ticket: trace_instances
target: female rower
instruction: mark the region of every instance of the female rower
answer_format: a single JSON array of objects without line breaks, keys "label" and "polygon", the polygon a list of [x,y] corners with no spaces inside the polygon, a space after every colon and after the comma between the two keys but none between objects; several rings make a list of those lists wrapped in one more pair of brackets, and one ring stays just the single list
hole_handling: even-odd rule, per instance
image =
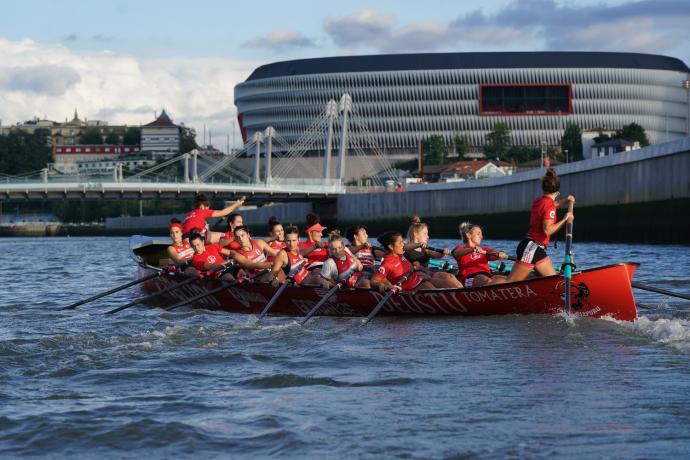
[{"label": "female rower", "polygon": [[[412,292],[421,289],[432,289],[449,287],[445,281],[438,278],[428,278],[426,275],[414,270],[413,265],[404,257],[404,248],[405,244],[401,234],[397,232],[387,232],[378,237],[378,241],[387,251],[379,268],[376,274],[371,281],[371,285],[381,291],[389,289],[398,283],[401,283],[401,291]],[[407,280],[403,282],[403,277],[407,274]],[[456,282],[462,286],[456,279]]]},{"label": "female rower", "polygon": [[361,263],[365,266],[365,270],[372,271],[377,259],[384,256],[385,252],[379,248],[375,248],[368,242],[368,230],[363,224],[358,224],[351,227],[346,230],[346,236],[350,243],[348,247],[352,254],[359,259]]},{"label": "female rower", "polygon": [[483,235],[481,227],[464,221],[459,227],[460,234],[465,245],[458,245],[451,253],[456,260],[458,265],[458,276],[463,282],[465,287],[476,287],[485,285],[490,283],[493,278],[506,278],[499,275],[492,275],[489,265],[489,260],[504,259],[509,259],[508,253],[502,252],[498,252],[488,247],[481,247],[481,243],[483,239]]},{"label": "female rower", "polygon": [[223,234],[219,232],[210,232],[207,227],[206,219],[223,217],[227,216],[244,204],[245,197],[243,197],[221,210],[214,210],[210,209],[210,204],[209,200],[205,194],[197,194],[194,199],[194,209],[188,213],[182,223],[183,229],[183,234],[188,235],[195,229],[203,235],[208,243],[218,243]]},{"label": "female rower", "polygon": [[275,257],[271,271],[271,283],[275,285],[289,278],[293,280],[295,284],[313,284],[318,281],[318,275],[311,273],[307,269],[307,260],[302,256],[299,245],[299,231],[297,227],[291,226],[285,230],[285,238],[286,248],[278,252]]},{"label": "female rower", "polygon": [[541,276],[550,276],[556,274],[550,259],[545,251],[551,236],[558,231],[570,219],[574,219],[574,213],[567,212],[561,220],[557,220],[556,208],[575,201],[575,197],[571,194],[565,200],[557,200],[560,187],[560,181],[553,168],[548,168],[545,175],[541,179],[541,185],[544,195],[534,200],[530,213],[530,225],[529,230],[524,239],[519,244],[517,248],[517,260],[505,281],[499,280],[491,283],[495,283],[521,281],[527,278],[533,269]]},{"label": "female rower", "polygon": [[243,225],[243,218],[240,214],[236,213],[232,213],[227,216],[227,230],[224,234],[220,241],[220,244],[231,249],[237,249],[237,244],[232,244],[235,240],[234,229],[238,227]]},{"label": "female rower", "polygon": [[343,286],[349,288],[357,287],[366,288],[370,287],[369,277],[363,276],[363,263],[356,257],[345,246],[345,241],[338,230],[333,230],[329,236],[329,246],[328,248],[330,256],[324,263],[321,270],[320,275],[324,283],[323,287],[327,289],[334,283],[343,282]]},{"label": "female rower", "polygon": [[[235,228],[234,233],[237,246],[234,250],[233,257],[240,265],[244,265],[242,262],[237,260],[239,255],[246,259],[253,265],[245,269],[246,273],[252,278],[258,278],[257,281],[266,281],[270,280],[267,270],[272,267],[272,263],[267,261],[267,256],[276,257],[277,251],[269,246],[265,241],[252,239],[249,229],[243,225]],[[260,270],[264,270],[263,274]]]},{"label": "female rower", "polygon": [[[445,248],[440,252],[428,248],[429,235],[428,230],[428,226],[420,220],[418,216],[414,216],[410,227],[408,231],[408,244],[406,245],[404,254],[407,260],[413,263],[418,262],[422,267],[428,268],[429,259],[439,259],[451,253],[449,248]],[[430,274],[432,279],[436,279],[444,283],[441,287],[458,288],[463,286],[453,274],[442,271],[436,271]]]},{"label": "female rower", "polygon": [[328,251],[326,248],[327,244],[321,242],[323,232],[326,228],[321,225],[319,215],[314,213],[310,213],[306,216],[307,226],[305,232],[307,235],[307,241],[298,243],[302,253],[307,259],[307,269],[318,274],[318,272],[325,261],[329,256]]},{"label": "female rower", "polygon": [[190,261],[190,260],[194,254],[194,250],[188,241],[184,241],[181,222],[176,218],[172,218],[169,228],[170,236],[172,244],[168,246],[167,251],[169,257],[176,265],[186,261]]},{"label": "female rower", "polygon": [[[194,254],[192,258],[192,263],[195,269],[199,271],[212,270],[226,263],[224,256],[231,256],[231,251],[217,244],[205,244],[203,236],[199,233],[192,233],[190,236],[190,243],[194,250]],[[229,273],[224,273],[220,278],[226,280],[231,280],[235,278]]]},{"label": "female rower", "polygon": [[[277,251],[285,248],[285,236],[284,229],[282,225],[275,216],[271,216],[268,222],[269,238],[268,242],[269,246]],[[268,260],[272,262],[274,257],[269,255]]]}]

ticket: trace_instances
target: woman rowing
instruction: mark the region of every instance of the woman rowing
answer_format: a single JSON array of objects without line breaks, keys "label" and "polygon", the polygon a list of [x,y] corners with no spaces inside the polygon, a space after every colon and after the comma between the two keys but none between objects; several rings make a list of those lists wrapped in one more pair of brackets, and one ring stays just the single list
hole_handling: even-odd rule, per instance
[{"label": "woman rowing", "polygon": [[[428,243],[429,239],[428,226],[420,220],[419,216],[414,216],[411,225],[408,230],[408,243],[405,247],[404,256],[412,263],[417,262],[427,270],[430,259],[439,259],[451,253],[449,248],[445,248],[439,251],[429,248]],[[453,274],[442,271],[435,271],[430,274],[432,279],[436,279],[442,284],[438,287],[457,288],[462,287],[462,285]]]},{"label": "woman rowing", "polygon": [[221,232],[213,232],[209,230],[206,220],[209,218],[217,218],[227,216],[244,204],[245,197],[243,197],[221,210],[214,210],[210,209],[210,202],[205,194],[197,194],[194,199],[194,209],[188,213],[182,223],[183,231],[183,235],[188,235],[194,230],[198,231],[209,243],[218,243],[223,235]]},{"label": "woman rowing", "polygon": [[231,249],[236,249],[238,244],[232,244],[235,240],[234,229],[238,227],[243,225],[243,218],[240,214],[236,213],[232,213],[227,216],[227,230],[224,234],[220,241],[220,244]]},{"label": "woman rowing", "polygon": [[333,230],[329,236],[329,244],[328,248],[330,256],[324,263],[320,272],[320,276],[324,282],[323,287],[328,289],[332,283],[343,283],[343,287],[352,288],[356,287],[369,288],[370,284],[368,277],[363,274],[363,263],[346,248],[344,239],[338,230]]},{"label": "woman rowing", "polygon": [[238,254],[244,258],[252,264],[251,268],[245,268],[246,273],[252,278],[261,277],[257,280],[269,280],[270,276],[260,277],[262,275],[268,275],[267,270],[272,267],[272,263],[267,260],[267,256],[276,257],[277,251],[269,246],[265,241],[252,239],[249,229],[246,226],[242,225],[235,228],[234,231],[236,246],[233,250],[233,258],[242,266],[244,261],[238,262]]},{"label": "woman rowing", "polygon": [[365,270],[373,272],[376,260],[384,255],[386,251],[373,247],[368,240],[368,230],[363,224],[358,224],[351,227],[346,230],[346,236],[350,243],[348,248],[353,255],[358,258],[360,262],[364,265]]},{"label": "woman rowing", "polygon": [[172,244],[168,246],[167,251],[169,258],[177,265],[190,260],[194,254],[194,250],[188,241],[183,240],[183,228],[181,223],[177,218],[173,218],[170,223],[169,230],[170,237],[172,241]]},{"label": "woman rowing", "polygon": [[[377,272],[371,280],[371,285],[381,291],[386,290],[398,285],[402,291],[413,292],[422,289],[450,288],[444,280],[437,278],[430,278],[415,269],[412,263],[407,260],[404,255],[404,248],[405,244],[401,234],[397,232],[387,232],[378,237],[378,241],[387,251]],[[463,286],[456,280],[454,281],[461,287]]]},{"label": "woman rowing", "polygon": [[[199,271],[204,271],[216,269],[222,265],[226,264],[225,256],[231,256],[231,250],[224,248],[218,244],[205,244],[203,235],[195,232],[189,236],[189,241],[194,250],[194,254],[192,257],[192,263],[195,269]],[[235,278],[229,273],[222,273],[222,271],[217,271],[214,275],[215,278],[220,274],[221,278],[225,280],[231,280]]]},{"label": "woman rowing", "polygon": [[534,269],[540,276],[551,276],[557,274],[546,252],[546,248],[551,236],[560,230],[569,219],[574,219],[574,213],[567,212],[561,220],[557,220],[556,208],[575,201],[573,194],[562,200],[557,200],[560,188],[560,181],[553,168],[548,168],[545,175],[541,179],[541,187],[544,193],[541,197],[535,199],[532,204],[530,214],[530,224],[528,232],[517,248],[517,261],[513,266],[511,272],[505,280],[497,279],[490,284],[525,280]]},{"label": "woman rowing", "polygon": [[[278,252],[286,247],[285,242],[285,234],[284,229],[282,225],[275,216],[271,216],[268,222],[269,240],[267,241],[269,246],[274,249]],[[272,255],[267,258],[271,262],[275,259]]]},{"label": "woman rowing", "polygon": [[307,268],[318,275],[318,271],[329,256],[328,250],[326,248],[327,244],[321,242],[323,231],[327,228],[320,224],[320,218],[318,214],[310,213],[306,215],[307,227],[305,231],[308,240],[299,243],[302,255],[307,258]]},{"label": "woman rowing", "polygon": [[299,231],[297,227],[291,226],[285,230],[285,239],[286,247],[275,256],[270,274],[271,276],[271,283],[275,285],[290,278],[295,284],[312,284],[304,281],[318,282],[318,276],[310,272],[307,268],[307,260],[302,256],[299,245]]},{"label": "woman rowing", "polygon": [[482,247],[483,234],[481,226],[465,222],[459,226],[460,235],[462,235],[464,245],[459,245],[453,249],[452,254],[458,265],[458,276],[466,287],[479,287],[490,283],[496,277],[496,283],[499,278],[505,279],[505,277],[498,275],[492,275],[489,264],[489,260],[506,259],[509,257],[507,253],[498,251],[488,247]]}]

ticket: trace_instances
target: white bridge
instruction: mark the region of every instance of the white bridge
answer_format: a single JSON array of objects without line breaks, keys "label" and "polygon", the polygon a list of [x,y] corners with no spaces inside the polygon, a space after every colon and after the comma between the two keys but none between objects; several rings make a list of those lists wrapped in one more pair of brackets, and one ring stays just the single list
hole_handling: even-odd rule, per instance
[{"label": "white bridge", "polygon": [[[388,159],[373,142],[374,137],[353,106],[350,96],[344,93],[339,104],[331,100],[312,124],[292,146],[273,128],[269,127],[263,132],[256,132],[242,149],[220,157],[208,157],[194,150],[163,161],[147,169],[126,175],[121,164],[115,167],[112,176],[62,174],[47,168],[19,176],[0,176],[0,202],[34,200],[138,200],[187,199],[198,193],[204,193],[213,199],[232,199],[242,196],[257,200],[283,201],[295,199],[331,199],[346,191],[344,181],[347,157],[357,156],[359,160],[371,162],[367,166],[372,173],[372,185],[381,187],[385,181],[397,179]],[[253,157],[253,174],[250,176],[232,164],[240,157]],[[335,177],[331,177],[332,150],[336,136],[339,147]],[[294,171],[298,160],[321,149],[325,145],[324,154],[299,163],[301,169],[305,167],[310,171]]]}]

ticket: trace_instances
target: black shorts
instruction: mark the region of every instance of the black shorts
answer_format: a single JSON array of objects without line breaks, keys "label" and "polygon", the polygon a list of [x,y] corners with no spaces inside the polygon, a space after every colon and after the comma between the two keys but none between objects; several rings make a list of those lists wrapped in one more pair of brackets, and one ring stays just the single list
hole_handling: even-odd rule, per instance
[{"label": "black shorts", "polygon": [[545,250],[545,246],[539,243],[527,238],[521,241],[518,246],[516,251],[517,257],[517,264],[532,268],[537,265],[548,260],[549,257]]}]

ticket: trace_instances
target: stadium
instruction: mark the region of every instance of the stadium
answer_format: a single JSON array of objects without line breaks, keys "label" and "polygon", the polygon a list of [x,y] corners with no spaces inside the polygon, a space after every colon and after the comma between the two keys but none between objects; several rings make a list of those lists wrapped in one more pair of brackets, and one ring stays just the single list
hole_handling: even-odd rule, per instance
[{"label": "stadium", "polygon": [[378,146],[390,154],[416,153],[420,141],[440,134],[449,145],[457,135],[466,137],[473,146],[482,147],[485,135],[499,122],[507,123],[512,132],[512,142],[517,145],[558,145],[566,125],[573,122],[583,130],[597,128],[618,129],[633,122],[643,126],[651,143],[661,142],[689,135],[689,94],[683,84],[690,78],[688,65],[678,59],[660,55],[608,52],[483,52],[347,56],[296,60],[272,63],[256,68],[246,80],[235,87],[234,98],[241,130],[245,143],[256,132],[271,126],[288,142],[295,142],[324,111],[328,100],[338,101],[344,93],[349,93],[353,101],[353,113],[363,120]]}]

